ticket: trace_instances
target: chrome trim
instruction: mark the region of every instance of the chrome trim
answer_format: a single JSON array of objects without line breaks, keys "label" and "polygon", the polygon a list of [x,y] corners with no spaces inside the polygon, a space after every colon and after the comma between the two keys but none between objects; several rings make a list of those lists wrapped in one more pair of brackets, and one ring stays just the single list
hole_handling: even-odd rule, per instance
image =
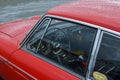
[{"label": "chrome trim", "polygon": [[106,28],[101,26],[90,23],[82,21],[69,18],[59,16],[53,15],[46,15],[46,17],[50,17],[63,19],[70,21],[79,23],[85,25],[95,28],[101,29],[101,30],[105,31],[118,35],[120,35],[120,32],[119,32],[109,29]]},{"label": "chrome trim", "polygon": [[120,35],[117,35],[109,32],[103,31],[103,34],[107,34],[115,37],[120,38]]},{"label": "chrome trim", "polygon": [[89,23],[78,20],[73,19],[64,17],[52,15],[46,15],[46,17],[57,18],[57,19],[61,19],[73,22],[81,24],[95,28],[99,28],[100,26]]},{"label": "chrome trim", "polygon": [[[37,53],[41,44],[43,38],[52,20],[50,19],[52,18],[48,18],[49,20],[46,27],[45,28],[45,29],[41,37],[41,39],[38,44],[36,52]],[[43,23],[44,23],[44,22],[43,21]],[[42,24],[41,23],[41,25],[42,25]]]},{"label": "chrome trim", "polygon": [[38,80],[36,78],[31,75],[20,68],[14,64],[9,61],[5,58],[1,56],[0,55],[0,59],[6,62],[3,64],[7,64],[15,69],[19,70],[21,72],[33,80]]},{"label": "chrome trim", "polygon": [[90,79],[90,75],[91,75],[94,68],[95,63],[96,59],[96,58],[100,44],[101,43],[102,33],[101,29],[98,29],[98,30],[95,40],[93,48],[90,59],[87,73],[86,79]]},{"label": "chrome trim", "polygon": [[1,56],[0,57],[1,62],[2,60],[2,64],[5,64],[8,60]]},{"label": "chrome trim", "polygon": [[20,68],[14,64],[10,62],[8,62],[9,65],[18,70],[33,80],[38,80],[36,78],[31,75]]},{"label": "chrome trim", "polygon": [[113,34],[120,36],[120,32],[119,32],[109,29],[102,27],[101,26],[101,30],[103,30],[105,32]]}]

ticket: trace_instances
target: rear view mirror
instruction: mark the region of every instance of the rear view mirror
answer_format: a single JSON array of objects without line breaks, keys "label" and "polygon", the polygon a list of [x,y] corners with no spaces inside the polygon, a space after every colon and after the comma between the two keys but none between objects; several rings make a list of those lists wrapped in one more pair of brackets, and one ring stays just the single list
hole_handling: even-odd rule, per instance
[{"label": "rear view mirror", "polygon": [[93,76],[95,79],[96,80],[108,80],[106,76],[106,75],[103,74],[99,72],[95,71],[93,74]]}]

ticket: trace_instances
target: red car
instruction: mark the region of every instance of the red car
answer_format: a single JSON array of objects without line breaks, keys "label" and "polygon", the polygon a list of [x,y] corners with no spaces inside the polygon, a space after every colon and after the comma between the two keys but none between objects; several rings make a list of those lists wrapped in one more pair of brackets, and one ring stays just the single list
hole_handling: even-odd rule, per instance
[{"label": "red car", "polygon": [[56,7],[50,10],[42,17],[33,17],[28,19],[15,21],[2,24],[0,24],[0,77],[4,80],[120,80],[120,1],[116,0],[93,0],[91,1],[87,0],[80,0],[73,2],[64,4]]}]

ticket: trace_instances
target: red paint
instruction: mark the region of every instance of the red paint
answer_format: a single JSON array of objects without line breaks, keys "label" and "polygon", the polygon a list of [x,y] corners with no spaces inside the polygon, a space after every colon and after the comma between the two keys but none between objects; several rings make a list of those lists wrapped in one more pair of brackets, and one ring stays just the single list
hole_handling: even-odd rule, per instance
[{"label": "red paint", "polygon": [[90,23],[98,25],[103,27],[108,28],[112,30],[114,30],[120,32],[120,1],[118,0],[78,0],[78,1],[65,4],[59,6],[52,9],[48,11],[48,14],[57,15],[57,16],[61,16],[74,19]]},{"label": "red paint", "polygon": [[[23,51],[24,50],[19,49],[20,45],[20,42],[24,39],[26,35],[34,26],[40,17],[35,17],[28,19],[24,20],[20,20],[7,23],[3,24],[0,24],[0,76],[1,76],[6,80],[26,80],[26,79],[30,80],[31,78],[30,76],[32,76],[34,78],[40,80],[80,80],[80,79],[48,63],[28,53]],[[104,27],[115,31],[120,32],[120,6],[118,2],[117,4],[117,0],[112,3],[108,0],[91,0],[93,1],[85,0],[78,0],[78,1],[70,3],[64,4],[55,8],[51,9],[47,14],[60,16],[73,19],[82,21],[90,23]],[[27,74],[31,75],[29,76],[25,75],[19,70],[14,67],[11,66],[10,63],[14,64],[16,66],[27,73]],[[7,62],[3,63],[2,58],[2,57],[6,59]],[[86,66],[85,62],[84,65]]]},{"label": "red paint", "polygon": [[22,76],[21,78],[20,75],[17,74],[19,71],[18,72],[8,65],[7,62],[5,64],[1,63],[3,62],[1,58],[2,56],[5,60],[6,58],[6,61],[11,61],[10,59],[10,55],[16,51],[17,51],[20,45],[20,43],[26,35],[35,24],[38,20],[39,19],[41,18],[39,17],[35,17],[28,19],[24,20],[20,20],[7,23],[3,24],[0,25],[0,76],[1,76],[6,80],[10,79],[13,80],[17,80],[15,79],[19,80],[23,80]]},{"label": "red paint", "polygon": [[[52,65],[47,62],[46,62],[41,59],[34,57],[36,56],[31,55],[26,52],[20,50],[16,52],[12,55],[11,59],[12,63],[16,64],[18,66],[30,74],[36,78],[40,80],[79,80],[81,79],[77,78],[74,76],[56,67]],[[22,61],[21,59],[22,57]]]}]

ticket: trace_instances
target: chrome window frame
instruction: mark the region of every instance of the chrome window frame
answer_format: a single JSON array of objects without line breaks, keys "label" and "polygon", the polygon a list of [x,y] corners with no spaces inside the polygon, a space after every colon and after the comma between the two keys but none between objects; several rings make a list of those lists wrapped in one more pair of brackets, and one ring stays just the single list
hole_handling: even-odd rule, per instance
[{"label": "chrome window frame", "polygon": [[95,65],[97,55],[100,45],[103,34],[104,33],[100,30],[102,29],[98,29],[98,33],[97,33],[96,37],[93,48],[90,59],[88,69],[86,76],[86,80],[91,80],[91,75]]},{"label": "chrome window frame", "polygon": [[[78,20],[73,19],[64,17],[52,15],[46,15],[42,17],[34,27],[28,34],[25,39],[21,42],[20,47],[21,50],[23,46],[23,45],[27,43],[26,42],[30,39],[28,38],[33,34],[35,30],[41,23],[46,17],[56,18],[65,20],[73,22],[80,24],[81,24],[95,28],[98,30],[97,33],[94,44],[93,43],[93,47],[90,59],[88,66],[89,64],[88,69],[86,75],[86,76],[85,80],[90,80],[90,76],[94,68],[97,55],[97,53],[98,53],[101,42],[102,37],[104,32],[106,32],[117,35],[120,35],[120,33],[106,28],[96,25],[86,22],[85,22]],[[84,78],[82,79],[84,80]]]},{"label": "chrome window frame", "polygon": [[[26,41],[27,43],[31,35],[33,35],[35,31],[38,27],[42,25],[43,21],[47,20],[47,19],[51,20],[51,18],[47,18],[45,19],[44,20],[45,16],[41,17],[40,19],[30,31],[23,40],[20,44],[20,48],[19,46],[20,50],[25,43],[26,45]],[[49,24],[49,23],[48,22],[48,24]]]}]

